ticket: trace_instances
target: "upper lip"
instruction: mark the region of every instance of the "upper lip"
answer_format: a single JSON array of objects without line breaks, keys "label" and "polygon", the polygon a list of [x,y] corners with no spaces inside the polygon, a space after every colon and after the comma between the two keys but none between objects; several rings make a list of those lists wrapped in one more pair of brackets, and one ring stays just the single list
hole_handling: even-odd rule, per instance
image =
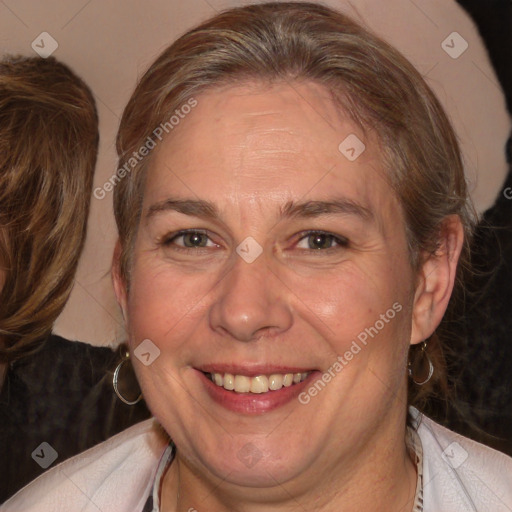
[{"label": "upper lip", "polygon": [[195,368],[204,373],[211,373],[241,375],[252,377],[260,375],[282,374],[293,373],[305,373],[314,371],[314,369],[295,366],[274,365],[266,364],[248,365],[224,364],[206,364]]}]

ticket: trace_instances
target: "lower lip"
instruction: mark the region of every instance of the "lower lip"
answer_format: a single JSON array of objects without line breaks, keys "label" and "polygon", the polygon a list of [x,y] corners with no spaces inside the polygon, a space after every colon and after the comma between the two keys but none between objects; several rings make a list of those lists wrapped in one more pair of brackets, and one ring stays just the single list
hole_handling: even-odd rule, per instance
[{"label": "lower lip", "polygon": [[288,403],[295,399],[298,400],[298,396],[308,385],[311,379],[314,379],[319,372],[315,371],[311,372],[304,381],[287,387],[283,387],[279,390],[262,393],[258,394],[254,393],[238,393],[224,389],[214,383],[203,373],[197,370],[197,372],[210,397],[217,403],[227,409],[236,413],[253,414],[255,415],[271,411]]}]

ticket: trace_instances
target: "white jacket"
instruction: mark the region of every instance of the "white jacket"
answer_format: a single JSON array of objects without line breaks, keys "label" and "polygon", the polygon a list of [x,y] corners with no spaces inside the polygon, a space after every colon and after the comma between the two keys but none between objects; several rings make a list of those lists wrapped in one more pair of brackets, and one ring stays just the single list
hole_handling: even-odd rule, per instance
[{"label": "white jacket", "polygon": [[[2,512],[117,512],[140,512],[152,490],[155,475],[160,459],[168,444],[168,438],[153,418],[134,426],[95,447],[62,463],[33,481],[0,507]],[[421,421],[418,428],[423,450],[423,488],[424,512],[512,512],[512,458],[450,431],[415,411]]]}]

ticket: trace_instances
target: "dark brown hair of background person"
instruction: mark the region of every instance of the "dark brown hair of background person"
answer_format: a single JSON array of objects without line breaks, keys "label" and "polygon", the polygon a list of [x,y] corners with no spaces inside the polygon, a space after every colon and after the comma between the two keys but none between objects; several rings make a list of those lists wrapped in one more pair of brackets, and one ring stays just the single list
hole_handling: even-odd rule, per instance
[{"label": "dark brown hair of background person", "polygon": [[[398,51],[341,15],[328,11],[321,5],[310,3],[293,4],[281,3],[270,7],[264,4],[231,10],[185,34],[161,55],[139,83],[123,114],[117,139],[118,167],[122,169],[157,127],[170,118],[174,110],[209,88],[254,79],[267,83],[310,80],[328,87],[344,112],[365,131],[377,133],[389,181],[396,192],[405,215],[411,267],[416,271],[423,264],[419,255],[435,253],[444,219],[453,213],[461,217],[465,238],[458,270],[457,286],[462,289],[463,273],[470,268],[469,247],[476,214],[467,196],[467,188],[457,138],[439,102],[419,73]],[[114,209],[121,245],[120,272],[129,289],[131,254],[141,212],[144,178],[152,158],[151,154],[132,167],[130,173],[115,186]],[[434,333],[428,341],[428,353],[435,369],[432,379],[423,387],[409,386],[409,404],[422,409],[431,395],[446,397],[448,389],[444,351],[451,349]],[[413,358],[419,347],[412,347],[409,355]]]},{"label": "dark brown hair of background person", "polygon": [[38,342],[49,334],[56,319],[63,309],[72,289],[79,258],[84,245],[94,172],[99,142],[98,117],[94,99],[89,87],[65,65],[52,58],[20,57],[6,57],[0,64],[0,269],[4,275],[4,282],[0,295],[0,364],[15,361],[38,346]]},{"label": "dark brown hair of background person", "polygon": [[[123,360],[122,351],[64,339],[51,332],[56,318],[62,311],[72,289],[79,259],[84,245],[99,141],[97,109],[91,89],[69,67],[53,58],[5,57],[0,63],[0,343],[0,368],[5,374],[0,390],[0,503],[10,497],[24,485],[48,468],[38,465],[30,454],[45,440],[58,454],[55,465],[150,416],[143,400],[134,406],[125,405],[115,394],[112,385],[113,369]],[[122,386],[126,386],[124,370]]]}]

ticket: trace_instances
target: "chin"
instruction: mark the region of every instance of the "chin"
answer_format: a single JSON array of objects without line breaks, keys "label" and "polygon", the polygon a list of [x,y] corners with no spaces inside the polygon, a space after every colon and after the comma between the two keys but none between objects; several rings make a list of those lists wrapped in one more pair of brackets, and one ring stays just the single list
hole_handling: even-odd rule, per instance
[{"label": "chin", "polygon": [[277,436],[273,439],[265,435],[255,436],[230,436],[225,434],[222,439],[213,439],[209,442],[193,448],[196,455],[194,464],[199,464],[221,480],[225,480],[235,485],[246,487],[272,487],[286,482],[307,470],[312,461],[308,460],[308,455],[304,450],[304,442],[297,438],[295,445],[290,438],[282,439]]}]

